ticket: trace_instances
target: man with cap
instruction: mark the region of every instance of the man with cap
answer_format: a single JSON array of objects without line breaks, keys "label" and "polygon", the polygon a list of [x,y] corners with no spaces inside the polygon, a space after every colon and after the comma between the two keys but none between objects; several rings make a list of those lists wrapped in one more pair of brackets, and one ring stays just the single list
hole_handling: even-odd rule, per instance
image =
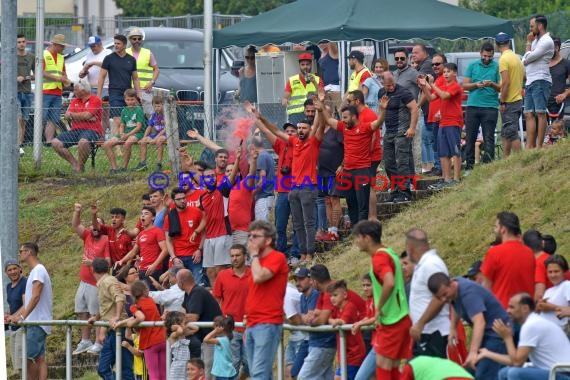
[{"label": "man with cap", "polygon": [[499,70],[501,78],[500,99],[500,104],[499,108],[502,122],[501,137],[504,157],[509,157],[511,150],[519,151],[521,147],[521,143],[519,133],[519,119],[522,113],[522,88],[524,76],[524,67],[518,56],[511,50],[510,46],[511,36],[501,32],[495,36],[495,42],[501,54],[499,61]]},{"label": "man with cap", "polygon": [[324,96],[324,83],[317,74],[311,74],[311,70],[313,57],[311,53],[304,52],[299,55],[299,64],[300,72],[290,77],[285,86],[285,91],[282,100],[282,105],[287,107],[288,122],[297,125],[304,117],[304,103],[308,96],[313,94],[317,94]]},{"label": "man with cap", "polygon": [[137,71],[140,83],[142,104],[145,114],[149,115],[153,112],[152,101],[152,88],[155,84],[159,74],[159,68],[156,59],[150,50],[141,46],[144,40],[144,32],[139,28],[134,27],[129,33],[128,37],[131,47],[127,48],[126,52],[134,57],[136,62]]},{"label": "man with cap", "polygon": [[[6,299],[9,308],[4,317],[5,323],[12,316],[18,316],[23,310],[24,301],[27,279],[22,274],[22,269],[18,260],[12,259],[5,260],[4,270],[10,281],[6,286]],[[22,367],[22,329],[16,325],[11,325],[7,333],[10,339],[10,354],[12,361],[12,367],[15,373],[18,373]]]},{"label": "man with cap", "polygon": [[[87,53],[83,68],[79,73],[79,78],[83,78],[87,77],[92,89],[92,93],[96,94],[97,90],[98,81],[103,59],[112,52],[111,50],[103,47],[101,38],[96,35],[94,36],[90,36],[88,40],[88,46],[90,47],[91,51]],[[108,78],[105,78],[102,96],[104,97],[108,96]]]},{"label": "man with cap", "polygon": [[51,144],[56,132],[56,124],[59,123],[62,104],[62,90],[64,86],[69,86],[71,83],[67,77],[65,70],[63,51],[65,47],[65,36],[62,34],[56,34],[52,39],[49,46],[44,50],[43,57],[43,120],[46,124],[44,133],[46,142]]},{"label": "man with cap", "polygon": [[466,273],[464,277],[469,279],[481,285],[483,282],[483,275],[480,268],[481,268],[482,262],[481,260],[477,260],[470,266]]},{"label": "man with cap", "polygon": [[364,60],[364,55],[361,51],[355,50],[348,55],[349,65],[350,69],[353,71],[350,77],[348,87],[347,94],[352,91],[359,90],[366,79],[372,77],[370,70],[363,64]]}]

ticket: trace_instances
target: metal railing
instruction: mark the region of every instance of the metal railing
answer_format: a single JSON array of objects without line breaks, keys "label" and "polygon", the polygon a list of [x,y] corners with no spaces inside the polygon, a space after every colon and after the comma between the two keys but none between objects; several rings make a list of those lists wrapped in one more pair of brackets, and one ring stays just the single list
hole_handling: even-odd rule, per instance
[{"label": "metal railing", "polygon": [[[51,320],[49,321],[24,321],[19,323],[23,330],[22,339],[22,379],[27,379],[27,348],[26,339],[28,326],[62,326],[66,327],[66,340],[65,344],[66,362],[66,380],[72,380],[72,327],[92,326],[99,327],[110,327],[109,322],[98,321],[91,324],[86,321],[76,320]],[[329,325],[317,326],[317,327],[283,324],[283,330],[310,332],[336,332],[339,334],[340,364],[341,380],[347,380],[347,370],[346,339],[345,332],[351,330],[352,325],[344,325],[336,327]],[[116,335],[115,356],[116,354],[115,369],[116,367],[115,376],[116,380],[122,380],[121,366],[122,360],[122,347],[121,343],[123,338],[122,330],[117,330]],[[277,353],[277,380],[284,380],[284,337],[282,332]],[[145,328],[150,327],[164,327],[164,322],[141,322],[137,327]],[[169,373],[171,354],[170,345],[167,338],[166,345],[166,373]],[[193,324],[201,328],[213,328],[213,322],[193,322]],[[245,327],[243,323],[236,323],[234,327]],[[361,330],[371,330],[372,326],[364,326]]]}]

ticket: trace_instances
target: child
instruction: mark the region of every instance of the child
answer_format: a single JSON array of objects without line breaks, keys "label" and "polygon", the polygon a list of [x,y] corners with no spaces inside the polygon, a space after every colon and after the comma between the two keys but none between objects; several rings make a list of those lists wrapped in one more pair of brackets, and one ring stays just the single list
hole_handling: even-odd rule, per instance
[{"label": "child", "polygon": [[[360,332],[361,326],[373,326],[375,322],[375,310],[372,287],[372,283],[369,272],[362,276],[361,282],[366,302],[366,316],[362,319],[354,323],[352,329],[352,334],[354,335]],[[365,347],[369,351],[362,363],[355,377],[355,380],[364,379],[368,380],[375,375],[376,359],[376,355],[374,349],[370,347],[373,340],[373,336],[367,343],[365,339]],[[365,333],[369,333],[370,331],[362,332],[364,340]],[[376,330],[371,330],[372,336]]]},{"label": "child", "polygon": [[146,163],[147,149],[147,144],[153,144],[157,146],[157,158],[156,171],[162,171],[162,162],[164,146],[166,142],[165,123],[163,103],[162,97],[158,96],[154,96],[152,100],[154,111],[148,121],[148,126],[145,131],[144,136],[139,142],[140,148],[140,164],[133,170],[141,171],[147,169]]},{"label": "child", "polygon": [[232,316],[225,317],[221,316],[214,317],[214,329],[204,338],[203,342],[209,344],[213,344],[215,345],[212,369],[211,374],[215,376],[217,380],[231,380],[238,374],[233,364],[231,345],[230,341],[233,337],[234,321]]},{"label": "child", "polygon": [[136,329],[132,329],[132,333],[130,333],[131,329],[127,329],[126,338],[131,338],[133,342],[132,346],[128,340],[123,340],[121,345],[129,350],[133,355],[133,373],[135,377],[135,380],[148,380],[148,374],[144,360],[143,352],[139,350],[140,340],[140,335]]},{"label": "child", "polygon": [[188,380],[206,380],[205,376],[204,367],[205,367],[204,363],[201,359],[197,358],[192,358],[194,359],[190,359],[187,363],[187,376]]},{"label": "child", "polygon": [[[125,102],[127,106],[121,111],[121,120],[119,128],[119,133],[104,143],[103,147],[110,162],[111,166],[110,174],[115,174],[127,171],[130,158],[132,145],[136,143],[143,137],[144,133],[142,126],[146,121],[144,113],[138,102],[135,90],[129,89],[124,92]],[[123,159],[124,167],[119,169],[117,166],[115,154],[112,148],[124,141]]]},{"label": "child", "polygon": [[568,323],[568,317],[558,319],[557,312],[561,307],[568,307],[570,304],[570,281],[565,279],[565,274],[568,269],[568,264],[565,258],[560,255],[551,255],[545,262],[548,278],[554,286],[545,290],[543,299],[538,301],[536,307],[536,312],[541,312],[541,316],[559,325],[564,329]]},{"label": "child", "polygon": [[[345,324],[351,324],[358,321],[358,311],[356,307],[352,302],[348,301],[347,290],[347,285],[344,280],[340,280],[328,286],[327,291],[330,295],[330,300],[334,307],[330,317],[328,323],[334,326],[341,326]],[[347,379],[353,380],[365,356],[365,348],[363,339],[361,333],[352,334],[347,331],[345,334],[346,340]],[[337,335],[337,347],[338,361],[340,364],[340,339]],[[340,366],[336,371],[335,380],[341,380]]]},{"label": "child", "polygon": [[[141,329],[140,336],[140,348],[144,353],[145,362],[146,362],[150,380],[161,380],[166,379],[166,340],[164,328],[159,327],[147,327]],[[149,289],[145,282],[138,280],[133,283],[131,287],[131,292],[135,302],[131,307],[132,317],[124,320],[117,323],[117,327],[121,327],[125,326],[131,328],[141,322],[146,321],[161,321],[157,305],[148,295]]]},{"label": "child", "polygon": [[561,139],[565,137],[564,128],[564,121],[562,120],[557,120],[552,123],[552,124],[548,133],[545,139],[545,144],[548,145],[552,145],[559,141]]},{"label": "child", "polygon": [[168,375],[169,380],[186,380],[186,364],[190,358],[189,343],[191,342],[185,337],[194,333],[199,330],[196,326],[189,324],[183,328],[185,320],[185,314],[178,311],[172,311],[167,313],[165,321],[165,325],[171,347],[172,363],[171,361],[169,376]]}]

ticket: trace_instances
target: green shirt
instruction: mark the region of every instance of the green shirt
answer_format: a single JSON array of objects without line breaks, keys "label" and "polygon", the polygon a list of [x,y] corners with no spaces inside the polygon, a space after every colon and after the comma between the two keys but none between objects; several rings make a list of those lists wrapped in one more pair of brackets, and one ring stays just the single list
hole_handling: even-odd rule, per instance
[{"label": "green shirt", "polygon": [[[17,56],[18,65],[17,70],[17,76],[28,77],[32,75],[31,73],[35,68],[35,56],[27,52],[24,56],[18,55]],[[27,93],[31,93],[31,80],[29,79],[18,83],[17,92]]]},{"label": "green shirt", "polygon": [[418,356],[408,363],[413,369],[414,380],[443,380],[451,378],[474,379],[474,377],[458,364],[450,360],[435,357],[423,356]]},{"label": "green shirt", "polygon": [[129,133],[137,127],[137,123],[141,123],[141,129],[134,135],[139,140],[143,138],[146,127],[146,120],[143,109],[139,106],[135,106],[134,108],[124,107],[121,113],[121,123],[125,125],[124,132],[125,134]]},{"label": "green shirt", "polygon": [[[472,83],[480,82],[485,80],[489,80],[497,84],[500,84],[500,75],[497,62],[491,61],[488,65],[484,65],[480,60],[476,60],[469,65],[465,73],[465,77],[470,79]],[[493,87],[487,86],[489,87],[477,88],[469,91],[467,106],[494,108],[499,108],[499,93]]]}]

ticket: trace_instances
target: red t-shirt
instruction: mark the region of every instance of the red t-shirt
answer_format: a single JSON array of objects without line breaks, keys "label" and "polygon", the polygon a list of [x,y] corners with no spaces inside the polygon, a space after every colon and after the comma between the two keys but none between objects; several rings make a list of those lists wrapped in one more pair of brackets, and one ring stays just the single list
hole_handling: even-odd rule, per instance
[{"label": "red t-shirt", "polygon": [[[437,97],[429,103],[428,123],[436,123],[435,116],[439,110],[440,112],[441,104],[441,100],[432,88],[431,93]],[[445,78],[442,74],[435,79],[435,85],[440,89],[445,86],[446,82]]]},{"label": "red t-shirt", "polygon": [[441,119],[439,123],[439,127],[463,127],[463,112],[461,107],[463,91],[462,87],[455,81],[446,85],[440,90],[447,92],[452,96],[448,99],[441,99],[440,111],[441,113]]},{"label": "red t-shirt", "polygon": [[104,134],[101,122],[102,118],[102,103],[101,99],[94,95],[92,95],[84,102],[79,98],[73,98],[68,108],[68,112],[78,113],[79,112],[89,112],[92,116],[92,120],[74,120],[72,124],[72,130],[92,130],[100,135]]},{"label": "red t-shirt", "polygon": [[[84,242],[84,246],[83,259],[92,260],[95,258],[101,258],[110,259],[109,243],[107,235],[101,235],[98,239],[94,239],[89,229],[85,229],[82,235],[82,239]],[[79,275],[80,280],[91,285],[96,286],[96,281],[93,274],[92,266],[82,265],[81,263]]]},{"label": "red t-shirt", "polygon": [[196,189],[191,192],[186,194],[187,206],[188,207],[194,207],[198,208],[200,207],[200,203],[199,199],[201,195],[206,191],[202,189]]},{"label": "red t-shirt", "polygon": [[[134,304],[130,305],[130,310],[133,314],[138,311],[141,311],[145,317],[144,322],[150,322],[161,321],[161,317],[156,304],[153,299],[147,296],[148,297],[142,297]],[[166,338],[165,329],[161,327],[147,327],[140,329],[139,348],[142,350],[149,348],[157,344],[165,342]]]},{"label": "red t-shirt", "polygon": [[[357,320],[361,320],[365,317],[367,312],[366,307],[366,301],[355,292],[350,289],[347,289],[347,300],[351,303],[356,306],[358,313]],[[316,309],[319,310],[329,310],[332,312],[334,308],[330,300],[330,294],[325,292],[320,292],[319,296],[317,300]]]},{"label": "red t-shirt", "polygon": [[521,292],[525,292],[533,296],[534,294],[535,259],[532,250],[517,240],[510,240],[492,247],[488,250],[481,267],[481,271],[485,277],[492,282],[491,291],[501,303],[506,310],[510,299],[514,295]]},{"label": "red t-shirt", "polygon": [[249,287],[249,283],[251,275],[251,269],[247,266],[244,273],[241,278],[235,274],[232,268],[225,269],[219,272],[213,289],[212,294],[216,299],[220,300],[221,308],[224,315],[232,315],[236,322],[242,322],[245,314],[245,308]]},{"label": "red t-shirt", "polygon": [[293,153],[292,174],[294,182],[298,185],[304,184],[307,185],[310,183],[316,186],[317,182],[317,163],[321,141],[317,140],[314,136],[302,141],[298,137],[290,136],[288,143],[289,148],[293,148]]},{"label": "red t-shirt", "polygon": [[247,178],[244,178],[238,185],[234,186],[230,192],[228,210],[229,219],[232,231],[243,231],[247,232],[252,221],[252,214],[246,210],[252,210],[253,200],[253,194],[252,194],[254,187],[246,185]]},{"label": "red t-shirt", "polygon": [[278,155],[277,176],[276,191],[288,193],[292,186],[292,179],[290,174],[286,176],[281,173],[281,168],[284,166],[292,168],[293,156],[293,149],[290,147],[286,149],[287,143],[283,140],[278,137],[273,145],[274,152]]},{"label": "red t-shirt", "polygon": [[535,284],[540,283],[545,284],[546,288],[547,289],[553,286],[552,282],[548,279],[545,261],[551,256],[543,251],[535,260]]},{"label": "red t-shirt", "polygon": [[[366,354],[365,345],[362,335],[359,331],[357,334],[345,333],[346,341],[346,352],[347,364],[353,366],[360,366]],[[355,305],[350,302],[347,302],[342,309],[334,307],[331,314],[331,318],[343,320],[345,324],[352,324],[360,320],[358,317],[358,311]],[[337,335],[337,358],[340,363],[340,338],[338,333]]]},{"label": "red t-shirt", "polygon": [[278,251],[274,250],[265,256],[259,259],[261,266],[270,270],[273,274],[272,278],[262,283],[255,283],[252,275],[249,279],[249,289],[246,301],[245,312],[247,316],[247,327],[252,327],[260,323],[269,324],[282,324],[284,319],[283,314],[283,307],[289,268],[284,254]]},{"label": "red t-shirt", "polygon": [[371,159],[370,148],[372,141],[372,136],[373,132],[370,123],[360,123],[349,130],[344,122],[339,121],[337,125],[337,130],[344,135],[344,169],[348,170],[365,168],[369,168],[371,165]]},{"label": "red t-shirt", "polygon": [[112,264],[116,262],[121,260],[132,248],[132,238],[128,234],[126,228],[120,229],[118,236],[116,230],[112,226],[99,224],[100,234],[107,235],[109,243],[109,247],[111,262]]},{"label": "red t-shirt", "polygon": [[[176,236],[171,238],[175,255],[176,257],[185,256],[193,256],[194,252],[199,248],[202,237],[200,233],[193,242],[189,241],[191,236],[202,220],[202,211],[195,207],[186,207],[183,211],[179,210],[178,211],[181,229],[181,235]],[[163,229],[166,235],[169,229],[169,213],[166,212],[163,227]]]},{"label": "red t-shirt", "polygon": [[206,239],[210,239],[230,234],[229,233],[226,224],[224,208],[224,198],[221,192],[217,189],[211,192],[204,191],[200,198],[200,208],[206,212]]},{"label": "red t-shirt", "polygon": [[165,236],[163,230],[153,225],[148,231],[144,229],[137,235],[136,242],[139,248],[139,254],[141,259],[140,263],[139,270],[144,271],[155,262],[160,255],[161,249],[158,243],[165,240]]},{"label": "red t-shirt", "polygon": [[[370,154],[370,158],[372,162],[381,161],[382,157],[381,140],[381,128],[379,128],[374,131],[374,141],[372,149]],[[374,122],[377,118],[377,114],[372,109],[368,107],[364,107],[362,111],[359,114],[359,119],[360,123],[370,123]]]},{"label": "red t-shirt", "polygon": [[379,282],[382,284],[384,275],[388,273],[395,273],[395,265],[393,260],[391,256],[387,253],[379,249],[372,257],[372,266],[374,274]]},{"label": "red t-shirt", "polygon": [[[57,89],[43,90],[43,94],[59,96],[62,96],[62,89],[61,89],[55,88]],[[58,54],[50,51],[55,63],[57,64],[58,58]],[[47,69],[46,68],[46,65],[42,54],[43,70]],[[65,67],[65,63],[63,66],[63,73],[66,73]]]}]

